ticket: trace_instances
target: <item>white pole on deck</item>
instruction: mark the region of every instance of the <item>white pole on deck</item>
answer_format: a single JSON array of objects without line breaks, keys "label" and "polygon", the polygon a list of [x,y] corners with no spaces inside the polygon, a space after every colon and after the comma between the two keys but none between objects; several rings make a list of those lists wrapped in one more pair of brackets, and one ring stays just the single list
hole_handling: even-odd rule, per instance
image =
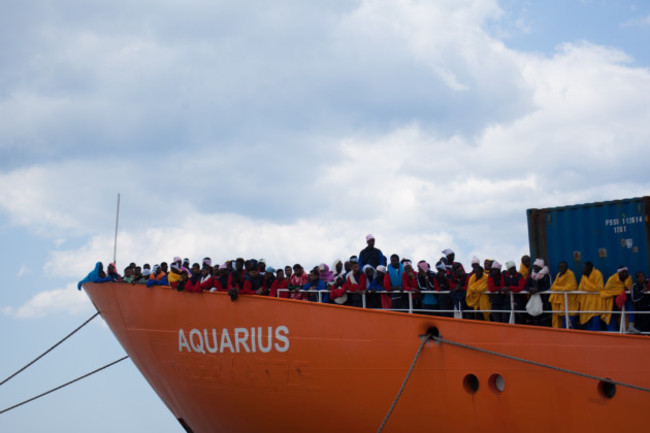
[{"label": "white pole on deck", "polygon": [[114,247],[113,256],[113,264],[114,262],[117,270],[116,253],[117,243],[118,227],[119,221],[120,199],[120,193],[118,193],[117,198],[116,223],[115,226]]}]

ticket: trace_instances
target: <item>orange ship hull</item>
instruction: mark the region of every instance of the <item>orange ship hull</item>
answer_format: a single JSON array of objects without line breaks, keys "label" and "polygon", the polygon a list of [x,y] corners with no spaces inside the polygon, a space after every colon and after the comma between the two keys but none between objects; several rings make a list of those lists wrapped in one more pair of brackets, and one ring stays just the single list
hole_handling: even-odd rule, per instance
[{"label": "orange ship hull", "polygon": [[[434,326],[444,339],[650,389],[650,341],[647,337],[565,330],[454,319],[254,296],[241,296],[234,302],[224,293],[191,294],[166,288],[114,283],[88,283],[83,286],[99,312],[135,364],[168,407],[190,432],[291,432],[376,431],[391,406],[427,330]],[[602,394],[597,380],[430,340],[425,346],[404,391],[383,431],[388,432],[423,431],[464,432],[550,432],[579,431],[602,432],[646,426],[650,393],[618,385],[611,399]],[[466,382],[467,375],[476,375],[478,389],[472,393]],[[494,374],[503,377],[502,392],[494,384]]]}]

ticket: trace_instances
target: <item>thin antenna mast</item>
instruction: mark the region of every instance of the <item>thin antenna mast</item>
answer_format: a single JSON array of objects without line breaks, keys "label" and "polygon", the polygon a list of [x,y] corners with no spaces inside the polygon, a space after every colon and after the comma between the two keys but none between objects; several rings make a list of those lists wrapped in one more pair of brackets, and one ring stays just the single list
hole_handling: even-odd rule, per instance
[{"label": "thin antenna mast", "polygon": [[118,193],[117,198],[117,206],[116,217],[115,232],[114,243],[113,260],[113,264],[114,262],[117,269],[116,255],[117,243],[118,227],[119,221],[120,199],[120,193]]}]

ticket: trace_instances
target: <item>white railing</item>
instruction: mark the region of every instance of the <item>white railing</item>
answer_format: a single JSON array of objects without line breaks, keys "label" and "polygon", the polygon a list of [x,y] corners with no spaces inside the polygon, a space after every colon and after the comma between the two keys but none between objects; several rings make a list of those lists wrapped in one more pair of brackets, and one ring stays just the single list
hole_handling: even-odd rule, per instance
[{"label": "white railing", "polygon": [[[510,299],[510,309],[506,310],[483,310],[470,308],[466,310],[459,309],[455,307],[451,310],[445,310],[437,309],[433,310],[427,309],[418,309],[414,308],[413,294],[449,294],[453,292],[449,291],[443,291],[421,290],[417,292],[407,291],[376,291],[372,292],[366,291],[361,292],[353,291],[347,291],[348,294],[356,294],[362,296],[362,308],[367,308],[366,295],[370,293],[375,294],[406,294],[408,297],[408,309],[390,308],[391,309],[376,308],[376,309],[411,313],[445,313],[452,314],[454,318],[462,318],[463,312],[468,313],[505,313],[509,314],[509,318],[508,323],[515,324],[515,315],[518,313],[527,314],[527,310],[519,310],[515,309],[515,296],[520,295],[530,295],[531,293],[527,291],[504,293],[508,294]],[[548,294],[559,293],[564,295],[564,310],[560,312],[553,310],[543,310],[543,314],[562,314],[564,323],[570,328],[572,327],[570,316],[578,314],[604,314],[621,315],[620,320],[619,333],[628,333],[625,327],[627,315],[631,314],[638,315],[650,314],[650,311],[635,311],[627,312],[624,304],[621,310],[569,310],[569,295],[583,295],[600,296],[599,292],[575,291],[550,291],[536,292],[539,294]],[[308,294],[314,293],[318,295],[318,303],[322,302],[324,294],[330,294],[330,290],[300,290],[278,289],[277,297],[282,292]],[[484,291],[481,295],[500,294],[505,294],[503,293]],[[629,291],[625,292],[630,295]]]}]

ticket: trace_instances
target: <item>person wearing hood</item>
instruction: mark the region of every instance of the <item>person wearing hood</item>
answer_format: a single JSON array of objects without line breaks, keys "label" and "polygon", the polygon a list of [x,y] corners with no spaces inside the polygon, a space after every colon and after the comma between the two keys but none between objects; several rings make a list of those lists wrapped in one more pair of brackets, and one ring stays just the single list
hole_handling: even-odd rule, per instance
[{"label": "person wearing hood", "polygon": [[309,278],[300,264],[295,264],[293,267],[293,273],[289,279],[289,283],[288,287],[290,291],[290,299],[304,300],[309,298],[305,293],[300,293],[300,289],[309,282]]},{"label": "person wearing hood", "polygon": [[467,286],[469,279],[469,275],[467,275],[462,265],[458,264],[454,264],[452,268],[451,282],[450,283],[451,291],[450,296],[453,302],[454,308],[457,312],[459,318],[463,318],[463,312],[469,309],[464,298],[466,298]]},{"label": "person wearing hood", "polygon": [[181,281],[182,277],[181,276],[181,272],[179,264],[175,261],[171,263],[170,267],[170,271],[167,277],[169,283],[172,287],[177,288],[177,285],[179,281]]},{"label": "person wearing hood", "polygon": [[275,279],[275,269],[270,266],[264,266],[264,272],[263,276],[264,280],[262,288],[257,290],[257,294],[260,295],[269,296],[271,288]]},{"label": "person wearing hood", "polygon": [[336,260],[335,260],[332,267],[333,271],[333,275],[332,282],[333,285],[335,279],[340,276],[340,277],[345,278],[345,273],[344,266],[343,262],[339,259],[338,259]]},{"label": "person wearing hood", "polygon": [[525,288],[532,294],[540,294],[543,305],[543,313],[537,316],[529,316],[531,325],[544,326],[551,326],[549,312],[552,309],[548,300],[549,294],[543,292],[550,290],[551,285],[551,281],[548,268],[543,259],[539,258],[534,261],[532,271],[527,280]]},{"label": "person wearing hood", "polygon": [[[579,308],[578,294],[568,294],[566,298],[568,302],[565,305],[565,296],[562,292],[569,292],[577,290],[577,281],[574,274],[570,269],[566,261],[558,262],[558,272],[551,287],[552,294],[550,295],[549,300],[553,311],[552,322],[552,327],[557,328],[563,327],[576,329],[577,323],[577,316]],[[570,310],[568,321],[565,313],[565,309]]]},{"label": "person wearing hood", "polygon": [[523,255],[521,258],[521,262],[519,270],[519,272],[526,280],[530,276],[531,258],[527,255]]},{"label": "person wearing hood", "polygon": [[160,265],[154,265],[153,269],[148,281],[146,283],[146,287],[151,287],[157,285],[167,286],[169,285],[168,281],[167,274]]},{"label": "person wearing hood", "polygon": [[365,293],[366,299],[366,308],[381,308],[381,299],[378,291],[383,291],[383,279],[380,285],[376,280],[376,270],[370,265],[365,265],[363,268],[360,283],[360,293]]},{"label": "person wearing hood", "polygon": [[[521,273],[517,271],[516,263],[513,261],[508,261],[506,264],[506,271],[503,275],[506,293],[511,293],[514,303],[514,309],[518,311],[525,310],[527,299],[527,294],[519,294],[524,290],[527,279],[523,277]],[[526,314],[517,312],[515,315],[515,323],[522,324],[527,322],[528,318]],[[509,299],[511,295],[508,295]]]},{"label": "person wearing hood", "polygon": [[103,270],[103,266],[102,262],[97,262],[94,268],[85,278],[78,282],[77,286],[78,290],[81,290],[84,283],[101,283],[105,282],[112,281],[110,277],[106,276],[105,272]]},{"label": "person wearing hood", "polygon": [[443,249],[442,254],[444,255],[441,261],[445,266],[447,271],[447,275],[451,275],[452,271],[454,265],[458,265],[462,268],[464,273],[464,266],[459,262],[455,262],[455,253],[452,249],[448,248],[444,250]]},{"label": "person wearing hood", "polygon": [[454,304],[452,300],[451,293],[454,287],[451,278],[451,270],[449,270],[443,261],[436,263],[436,268],[437,272],[433,281],[435,290],[443,293],[438,293],[438,308],[442,316],[449,317],[453,317]]},{"label": "person wearing hood", "polygon": [[322,263],[318,266],[319,276],[320,280],[324,282],[327,286],[329,286],[333,283],[334,279],[334,272],[330,270],[328,265],[324,263]]},{"label": "person wearing hood", "polygon": [[[473,271],[468,282],[466,296],[466,302],[469,308],[473,308],[475,310],[474,317],[475,319],[489,321],[490,319],[490,313],[486,310],[490,310],[491,306],[489,298],[487,294],[484,293],[488,291],[488,275],[484,273],[484,269],[480,266],[480,262],[478,258],[474,257],[472,260]],[[479,309],[483,311],[481,316],[478,312]]]},{"label": "person wearing hood", "polygon": [[583,266],[583,273],[578,288],[579,291],[592,292],[588,294],[579,294],[580,316],[580,325],[586,325],[586,330],[597,331],[601,330],[600,314],[592,311],[602,311],[602,303],[599,294],[604,289],[604,282],[602,274],[599,270],[595,268],[592,262],[588,261]]},{"label": "person wearing hood", "polygon": [[352,262],[352,270],[347,274],[345,282],[343,286],[348,293],[349,305],[360,308],[363,307],[363,295],[365,294],[365,290],[361,289],[360,282],[363,274],[360,269],[359,263],[357,259],[353,257]]},{"label": "person wearing hood", "polygon": [[122,276],[117,272],[117,269],[115,263],[109,263],[106,274],[110,279],[112,281],[118,281],[122,280]]},{"label": "person wearing hood", "polygon": [[[435,290],[434,284],[435,276],[433,272],[429,269],[429,265],[426,261],[422,260],[417,263],[417,280],[420,291],[429,291],[431,292]],[[434,311],[438,309],[438,296],[433,293],[422,293],[421,306],[422,310],[426,310],[425,314],[433,314]]]},{"label": "person wearing hood", "polygon": [[495,260],[492,263],[488,279],[488,289],[490,293],[489,296],[492,311],[492,321],[503,323],[508,323],[509,319],[510,302],[510,298],[505,284],[505,280],[501,271],[501,264]]},{"label": "person wearing hood", "polygon": [[380,249],[375,248],[375,238],[372,234],[368,234],[366,237],[367,246],[360,252],[358,258],[359,265],[362,269],[367,264],[371,265],[373,269],[380,265],[386,266],[386,259]]},{"label": "person wearing hood", "polygon": [[[620,311],[626,303],[627,299],[626,291],[631,291],[633,283],[627,267],[620,265],[615,274],[609,277],[600,295],[602,302],[602,310],[610,312],[613,311]],[[605,323],[607,327],[607,331],[613,332],[618,330],[620,319],[620,314],[617,318],[613,318],[611,313],[602,313],[601,318]],[[634,316],[630,315],[630,324],[628,328],[628,332],[638,332],[634,326]],[[625,324],[623,326],[625,330]]]}]

